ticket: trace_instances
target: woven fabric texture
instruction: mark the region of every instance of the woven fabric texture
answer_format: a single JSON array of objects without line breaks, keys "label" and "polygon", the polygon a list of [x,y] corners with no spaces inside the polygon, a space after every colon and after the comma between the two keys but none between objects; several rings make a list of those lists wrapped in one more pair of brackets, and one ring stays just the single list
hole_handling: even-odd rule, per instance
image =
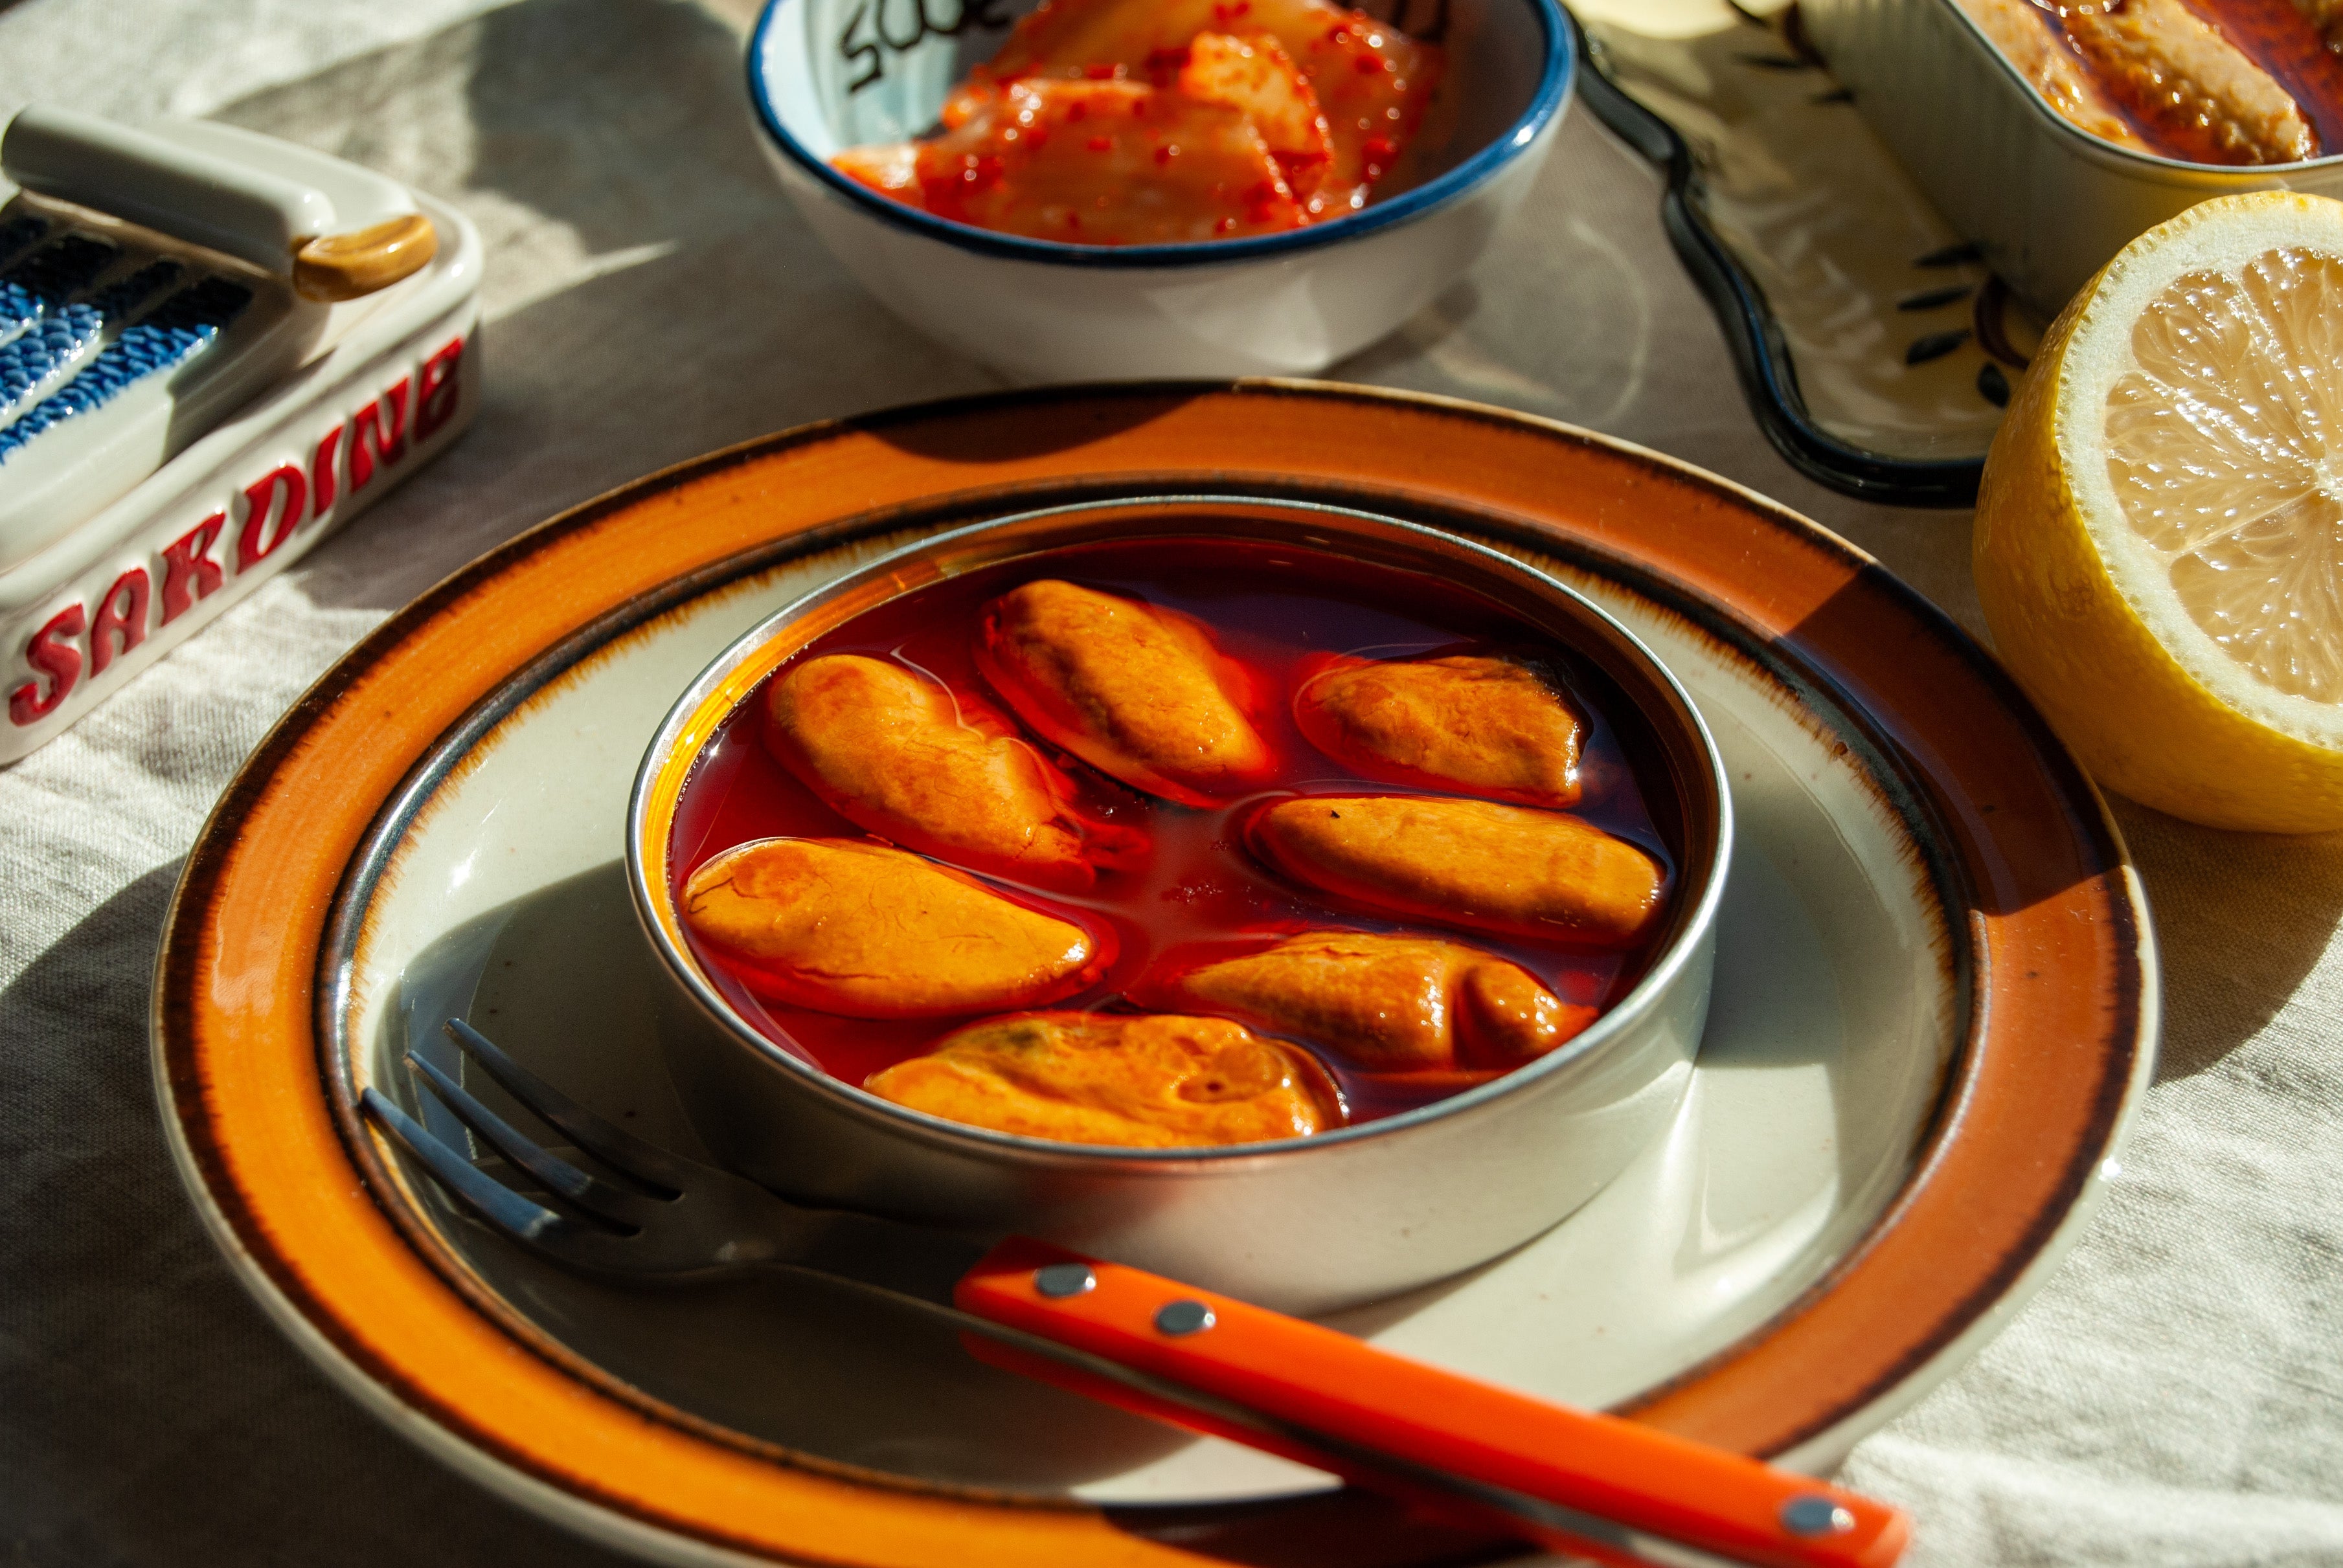
[{"label": "woven fabric texture", "polygon": [[[593,1564],[615,1560],[476,1488],[364,1414],[272,1328],[217,1258],[171,1171],[148,1084],[145,1010],[158,932],[180,860],[236,764],[307,684],[391,609],[478,553],[569,504],[667,463],[799,422],[996,386],[990,374],[924,340],[869,301],[793,216],[763,165],[738,83],[746,0],[0,0],[0,116],[34,99],[132,119],[160,112],[214,116],[367,163],[455,202],[488,243],[486,397],[474,430],[447,457],[0,781],[0,1561],[41,1568],[278,1563]],[[2324,1565],[2343,1562],[2343,837],[2290,841],[2215,833],[2117,803],[2161,931],[2167,1021],[2162,1065],[2108,1202],[2063,1269],[1982,1356],[1857,1451],[1845,1479],[1913,1509],[1921,1523],[1912,1565]],[[1719,332],[1665,246],[1653,174],[1577,110],[1524,211],[1468,280],[1337,377],[1482,399],[1593,426],[1702,464],[1787,502],[1855,540],[1977,632],[1965,515],[1872,508],[1817,489],[1772,454],[1741,401]]]}]

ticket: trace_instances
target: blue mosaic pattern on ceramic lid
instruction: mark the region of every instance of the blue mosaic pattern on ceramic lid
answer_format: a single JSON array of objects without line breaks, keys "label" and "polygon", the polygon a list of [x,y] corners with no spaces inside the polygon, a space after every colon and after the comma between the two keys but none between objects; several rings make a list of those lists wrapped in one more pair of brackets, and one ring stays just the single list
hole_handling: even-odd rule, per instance
[{"label": "blue mosaic pattern on ceramic lid", "polygon": [[103,407],[134,385],[182,365],[211,344],[253,299],[251,288],[225,277],[208,276],[169,296],[160,306],[126,328],[59,390],[37,403],[0,432],[0,466],[40,435],[71,418]]},{"label": "blue mosaic pattern on ceramic lid", "polygon": [[106,332],[119,327],[156,292],[175,281],[184,269],[180,262],[166,259],[153,262],[82,298],[47,312],[29,328],[0,347],[0,426],[55,388],[94,350]]}]

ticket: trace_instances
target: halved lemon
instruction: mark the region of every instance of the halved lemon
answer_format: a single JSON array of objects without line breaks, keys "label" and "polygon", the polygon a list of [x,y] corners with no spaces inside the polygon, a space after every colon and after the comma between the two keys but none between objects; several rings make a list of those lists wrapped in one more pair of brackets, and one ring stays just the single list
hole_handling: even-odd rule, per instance
[{"label": "halved lemon", "polygon": [[2343,828],[2343,202],[2275,191],[2209,199],[2133,241],[2070,302],[2045,338],[1987,457],[1973,548],[1977,588],[2001,657],[2101,784],[2177,816],[2221,827],[2295,833]]}]

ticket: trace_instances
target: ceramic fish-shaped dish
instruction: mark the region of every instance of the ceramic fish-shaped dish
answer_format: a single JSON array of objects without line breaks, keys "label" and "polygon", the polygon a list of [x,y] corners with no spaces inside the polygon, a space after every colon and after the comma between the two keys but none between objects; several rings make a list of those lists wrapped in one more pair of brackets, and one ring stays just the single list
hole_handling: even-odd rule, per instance
[{"label": "ceramic fish-shaped dish", "polygon": [[19,113],[0,139],[0,168],[20,191],[0,209],[0,660],[8,720],[0,726],[0,764],[24,756],[434,455],[467,424],[474,403],[480,241],[465,218],[387,178],[327,156],[235,127],[186,121],[136,131],[83,116],[35,106]]}]

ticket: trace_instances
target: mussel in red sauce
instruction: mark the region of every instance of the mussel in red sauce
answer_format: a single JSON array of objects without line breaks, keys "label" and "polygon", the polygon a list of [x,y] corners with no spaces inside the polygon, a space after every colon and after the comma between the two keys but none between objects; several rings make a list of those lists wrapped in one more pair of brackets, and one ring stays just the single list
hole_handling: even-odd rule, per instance
[{"label": "mussel in red sauce", "polygon": [[1609,678],[1477,594],[1416,574],[1305,550],[1151,538],[982,568],[900,594],[831,628],[783,665],[700,752],[670,829],[675,894],[689,940],[734,1010],[785,1049],[892,1102],[980,1127],[1064,1141],[1204,1148],[1309,1136],[1423,1105],[1547,1056],[1589,1028],[1649,963],[1670,898],[1669,850],[1643,789],[1665,776]]}]

